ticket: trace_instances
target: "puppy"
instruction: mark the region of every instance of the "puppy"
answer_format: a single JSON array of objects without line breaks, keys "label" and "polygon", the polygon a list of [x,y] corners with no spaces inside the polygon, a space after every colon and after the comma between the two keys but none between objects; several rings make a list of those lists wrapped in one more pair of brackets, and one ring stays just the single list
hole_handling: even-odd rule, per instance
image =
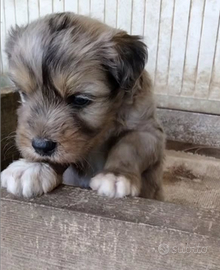
[{"label": "puppy", "polygon": [[147,198],[162,199],[162,171],[165,141],[163,131],[156,118],[151,83],[148,73],[144,70],[147,59],[147,49],[139,36],[132,36],[123,31],[112,28],[95,20],[69,12],[49,15],[25,26],[12,29],[6,45],[6,52],[8,56],[10,76],[21,96],[22,103],[18,111],[18,123],[16,141],[18,147],[24,159],[12,163],[1,175],[2,186],[13,194],[28,197],[39,195],[51,191],[63,181],[67,183],[96,190],[100,194],[111,197],[140,196]]}]

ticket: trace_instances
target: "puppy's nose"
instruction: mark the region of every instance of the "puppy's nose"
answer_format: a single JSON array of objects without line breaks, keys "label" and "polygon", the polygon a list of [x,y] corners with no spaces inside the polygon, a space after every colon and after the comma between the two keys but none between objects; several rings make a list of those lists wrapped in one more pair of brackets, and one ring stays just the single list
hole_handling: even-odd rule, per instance
[{"label": "puppy's nose", "polygon": [[54,151],[56,147],[57,143],[50,140],[48,140],[41,138],[34,138],[32,141],[32,145],[36,152],[41,155],[46,155],[50,156]]}]

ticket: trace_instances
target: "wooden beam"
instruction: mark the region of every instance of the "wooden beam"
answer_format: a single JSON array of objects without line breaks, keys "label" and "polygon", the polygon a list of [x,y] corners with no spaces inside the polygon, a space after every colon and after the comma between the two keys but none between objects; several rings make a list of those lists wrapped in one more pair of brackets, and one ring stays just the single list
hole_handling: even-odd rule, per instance
[{"label": "wooden beam", "polygon": [[3,190],[1,201],[1,230],[2,236],[1,247],[2,269],[19,270],[40,270],[44,269],[51,270],[65,270],[69,269],[80,270],[134,270],[150,269],[164,270],[173,269],[184,270],[219,269],[220,261],[220,232],[219,228],[220,220],[220,212],[211,210],[199,210],[173,204],[137,198],[111,199],[99,196],[95,192],[66,186],[62,186],[47,195],[29,200],[14,197]]},{"label": "wooden beam", "polygon": [[7,167],[12,161],[18,158],[19,154],[17,149],[15,145],[15,132],[17,124],[17,116],[16,112],[18,104],[19,97],[18,93],[15,93],[10,90],[10,88],[6,88],[1,90],[1,169],[3,169]]},{"label": "wooden beam", "polygon": [[214,115],[206,114],[191,112],[175,110],[158,108],[157,111],[158,116],[161,121],[165,131],[168,140],[177,141],[188,143],[217,147],[220,148],[220,115]]}]

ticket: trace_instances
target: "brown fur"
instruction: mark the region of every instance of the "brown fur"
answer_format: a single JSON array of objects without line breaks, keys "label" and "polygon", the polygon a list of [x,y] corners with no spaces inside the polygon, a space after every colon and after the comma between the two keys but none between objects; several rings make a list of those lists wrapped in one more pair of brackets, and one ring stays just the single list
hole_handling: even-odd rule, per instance
[{"label": "brown fur", "polygon": [[[164,143],[164,134],[156,119],[151,82],[148,74],[144,69],[147,58],[147,48],[138,36],[130,36],[126,32],[111,28],[95,20],[70,13],[61,13],[47,16],[24,27],[17,28],[12,31],[7,43],[7,51],[10,68],[10,76],[21,93],[22,91],[24,100],[18,112],[17,145],[24,158],[31,162],[47,162],[66,166],[71,164],[72,173],[66,174],[68,178],[75,177],[81,182],[88,178],[87,187],[91,177],[101,171],[105,174],[110,172],[116,175],[124,175],[137,190],[137,194],[144,197],[162,199],[162,170]],[[33,137],[45,138],[57,142],[57,150],[50,156],[41,156],[35,152],[31,144]],[[89,97],[92,103],[78,110],[71,105],[71,96],[80,94]],[[68,182],[77,182],[75,179],[67,179]]]}]

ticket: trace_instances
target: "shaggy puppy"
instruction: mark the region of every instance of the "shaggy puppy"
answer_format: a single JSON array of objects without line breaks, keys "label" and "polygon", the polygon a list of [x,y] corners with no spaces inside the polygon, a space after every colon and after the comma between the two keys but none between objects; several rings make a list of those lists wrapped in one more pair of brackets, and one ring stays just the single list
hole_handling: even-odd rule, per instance
[{"label": "shaggy puppy", "polygon": [[50,15],[35,21],[24,27],[17,27],[11,31],[6,47],[9,61],[10,76],[21,95],[22,104],[18,110],[18,124],[16,140],[17,145],[24,159],[12,163],[1,175],[2,186],[7,188],[10,193],[27,197],[38,195],[49,192],[64,181],[72,184],[91,188],[101,194],[113,197],[122,197],[128,195],[162,199],[162,170],[164,143],[164,137],[163,132],[156,118],[150,78],[144,69],[147,58],[147,52],[146,47],[139,36],[132,36],[123,31],[112,28],[93,19],[71,13],[60,13]]}]

